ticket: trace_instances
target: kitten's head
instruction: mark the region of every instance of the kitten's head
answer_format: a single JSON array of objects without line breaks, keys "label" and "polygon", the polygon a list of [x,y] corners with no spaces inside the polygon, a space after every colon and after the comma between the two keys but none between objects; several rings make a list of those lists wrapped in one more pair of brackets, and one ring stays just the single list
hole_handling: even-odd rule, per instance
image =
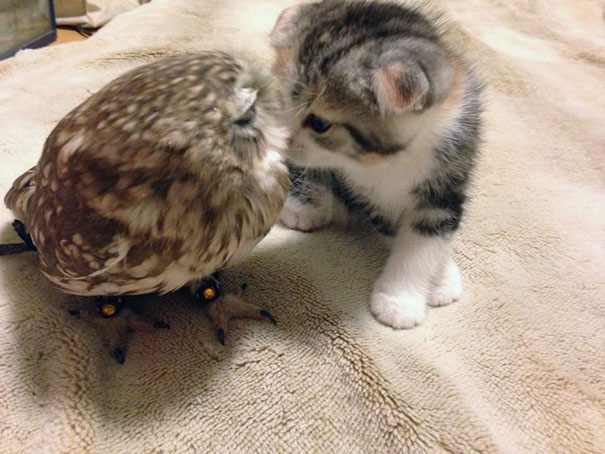
[{"label": "kitten's head", "polygon": [[427,123],[430,113],[443,104],[452,90],[455,71],[440,41],[441,36],[437,28],[421,13],[394,3],[333,0],[297,5],[282,12],[271,34],[271,43],[278,53],[273,70],[280,82],[284,105],[292,130],[290,158],[301,165],[339,167],[353,162],[370,163],[403,150]]}]

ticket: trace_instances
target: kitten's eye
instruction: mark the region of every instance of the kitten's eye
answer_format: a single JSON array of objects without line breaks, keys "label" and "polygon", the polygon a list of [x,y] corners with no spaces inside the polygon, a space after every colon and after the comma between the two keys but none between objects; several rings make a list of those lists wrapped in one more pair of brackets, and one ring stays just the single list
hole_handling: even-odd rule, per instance
[{"label": "kitten's eye", "polygon": [[332,127],[332,123],[328,122],[328,121],[321,118],[310,113],[303,122],[303,126],[307,126],[314,130],[317,134],[322,134],[328,131]]},{"label": "kitten's eye", "polygon": [[253,121],[256,116],[256,106],[254,103],[244,114],[237,119],[235,123],[239,126],[245,126],[249,124]]}]

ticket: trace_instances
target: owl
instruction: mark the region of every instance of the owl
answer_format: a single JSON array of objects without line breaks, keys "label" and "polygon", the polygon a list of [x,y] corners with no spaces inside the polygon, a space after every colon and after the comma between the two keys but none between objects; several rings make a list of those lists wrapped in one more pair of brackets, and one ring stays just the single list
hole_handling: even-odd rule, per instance
[{"label": "owl", "polygon": [[[111,353],[120,363],[124,363],[127,331],[169,327],[166,323],[139,316],[128,305],[128,295],[165,294],[189,286],[196,295],[201,283],[214,282],[216,272],[244,260],[277,221],[288,191],[289,179],[283,156],[287,133],[280,124],[271,81],[251,63],[219,51],[199,54],[171,56],[137,68],[112,81],[61,120],[48,137],[38,164],[18,178],[6,195],[5,204],[16,216],[15,228],[26,243],[21,247],[4,245],[4,253],[37,248],[41,272],[62,291],[69,294],[95,297],[97,311],[84,308],[71,312],[99,326],[110,347]],[[247,302],[234,293],[211,300],[208,313],[223,344],[228,323],[235,316],[275,321],[270,313]],[[212,299],[217,286],[203,286],[205,298]]]}]

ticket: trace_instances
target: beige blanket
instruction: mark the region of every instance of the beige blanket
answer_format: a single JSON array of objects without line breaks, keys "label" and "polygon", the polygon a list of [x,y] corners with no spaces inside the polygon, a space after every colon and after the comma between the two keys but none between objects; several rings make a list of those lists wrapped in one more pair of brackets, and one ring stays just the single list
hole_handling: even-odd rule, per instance
[{"label": "beige blanket", "polygon": [[[386,254],[377,237],[367,232],[347,234],[332,230],[309,235],[276,227],[246,263],[226,275],[232,284],[247,281],[250,301],[267,306],[278,318],[278,326],[250,321],[235,321],[225,348],[218,345],[203,311],[183,295],[151,300],[146,312],[171,321],[172,330],[132,335],[126,365],[118,366],[91,327],[70,317],[66,310],[80,302],[53,289],[38,271],[35,253],[0,258],[0,453],[97,453],[184,452],[225,453],[440,453],[605,453],[605,33],[601,0],[442,0],[438,5],[448,13],[459,41],[479,64],[490,87],[484,151],[475,182],[473,200],[454,250],[466,284],[462,301],[430,312],[424,325],[410,331],[394,331],[375,322],[368,309],[369,292]],[[281,9],[292,1],[266,0],[156,0],[114,20],[88,41],[26,52],[0,64],[0,191],[3,195],[15,177],[37,161],[47,134],[66,113],[118,74],[164,54],[236,44],[271,60],[266,36]],[[0,242],[15,241],[9,211],[0,208]]]}]

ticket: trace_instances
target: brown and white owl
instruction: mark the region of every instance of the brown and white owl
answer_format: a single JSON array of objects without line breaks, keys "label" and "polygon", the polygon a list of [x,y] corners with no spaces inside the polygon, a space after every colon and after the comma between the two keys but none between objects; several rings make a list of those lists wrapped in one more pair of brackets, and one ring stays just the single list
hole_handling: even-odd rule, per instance
[{"label": "brown and white owl", "polygon": [[[47,139],[39,163],[16,180],[4,199],[19,221],[14,224],[30,248],[37,248],[43,274],[65,293],[98,297],[97,306],[113,300],[108,316],[120,309],[124,295],[163,294],[188,286],[196,290],[200,281],[246,258],[278,219],[289,185],[288,172],[282,156],[287,135],[278,122],[270,80],[251,65],[220,51],[193,55],[172,56],[132,70],[107,85],[61,120]],[[110,344],[111,353],[121,364],[124,360],[127,330],[163,328],[169,325],[135,315],[127,306],[116,316],[106,318],[84,308],[74,313],[99,325]],[[222,343],[230,317],[245,317],[274,320],[270,313],[247,303],[235,295],[224,295],[210,303],[209,314]],[[20,247],[4,245],[4,253],[15,252]]]}]

